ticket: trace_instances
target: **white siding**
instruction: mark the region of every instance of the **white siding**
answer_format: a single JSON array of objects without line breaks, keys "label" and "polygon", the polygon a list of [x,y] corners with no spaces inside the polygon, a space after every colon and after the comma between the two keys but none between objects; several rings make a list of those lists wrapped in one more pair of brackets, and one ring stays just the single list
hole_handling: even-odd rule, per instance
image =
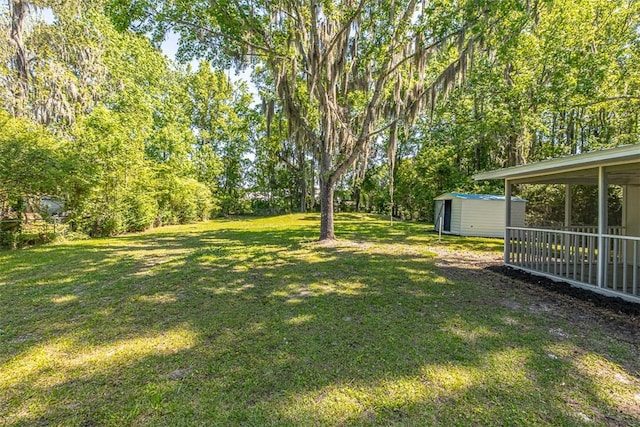
[{"label": "white siding", "polygon": [[[505,201],[485,200],[466,199],[462,200],[463,212],[462,219],[459,230],[459,234],[463,236],[494,237],[504,238],[505,220]],[[524,226],[524,218],[525,202],[512,202],[512,226]]]},{"label": "white siding", "polygon": [[462,205],[463,200],[457,198],[453,198],[452,202],[451,223],[451,233],[456,234],[460,234],[463,212],[463,203]]},{"label": "white siding", "polygon": [[[437,231],[439,217],[444,217],[444,208],[445,200],[451,200],[451,227],[448,234],[455,234],[465,236],[492,237],[503,238],[505,225],[505,203],[504,196],[501,201],[494,196],[481,195],[475,196],[446,193],[435,199],[434,228]],[[523,227],[525,223],[525,214],[526,200],[512,201],[511,207],[512,213],[511,226]]]}]

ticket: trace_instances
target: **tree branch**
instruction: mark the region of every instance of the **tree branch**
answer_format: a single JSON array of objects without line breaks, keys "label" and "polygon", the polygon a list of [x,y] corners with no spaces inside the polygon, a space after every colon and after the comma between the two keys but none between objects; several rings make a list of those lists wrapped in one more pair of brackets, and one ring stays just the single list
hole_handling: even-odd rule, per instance
[{"label": "tree branch", "polygon": [[640,96],[626,95],[617,96],[605,98],[591,102],[576,104],[571,105],[570,108],[576,108],[587,107],[595,105],[609,102],[625,100],[630,101],[640,101]]}]

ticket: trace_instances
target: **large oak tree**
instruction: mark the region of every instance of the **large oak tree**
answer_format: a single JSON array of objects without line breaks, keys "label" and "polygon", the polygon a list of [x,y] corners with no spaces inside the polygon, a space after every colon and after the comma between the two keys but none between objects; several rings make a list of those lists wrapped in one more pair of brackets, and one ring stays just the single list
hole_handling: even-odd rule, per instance
[{"label": "large oak tree", "polygon": [[407,125],[459,81],[471,60],[474,50],[482,46],[482,38],[504,15],[515,9],[527,11],[534,2],[522,0],[495,2],[479,0],[438,0],[434,1],[384,0],[373,2],[362,0],[327,1],[313,0],[254,0],[184,1],[114,0],[110,11],[122,25],[155,32],[158,37],[170,29],[181,35],[181,53],[184,58],[204,54],[219,64],[228,66],[234,62],[263,64],[271,74],[277,95],[288,120],[291,132],[299,133],[310,147],[318,162],[321,206],[321,240],[334,238],[333,211],[333,194],[336,183],[354,164],[371,143],[383,138],[388,141],[389,155],[393,158],[400,126]]}]

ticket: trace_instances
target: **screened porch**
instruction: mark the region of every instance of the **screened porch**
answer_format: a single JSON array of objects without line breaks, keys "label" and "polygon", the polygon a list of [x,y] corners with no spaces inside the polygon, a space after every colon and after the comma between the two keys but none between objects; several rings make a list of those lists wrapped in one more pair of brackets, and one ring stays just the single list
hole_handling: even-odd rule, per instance
[{"label": "screened porch", "polygon": [[[538,226],[534,224],[516,228],[509,223],[511,206],[508,202],[505,207],[506,218],[504,260],[506,265],[539,275],[562,281],[606,295],[619,297],[635,302],[640,302],[640,144],[554,159],[522,166],[481,173],[473,177],[477,180],[504,179],[506,200],[510,200],[513,186],[523,184],[559,184],[565,187],[565,219],[561,226]],[[597,186],[597,217],[595,224],[573,225],[570,220],[573,216],[572,189],[575,185]],[[617,186],[621,194],[621,216],[613,225],[608,216],[609,188]]]}]

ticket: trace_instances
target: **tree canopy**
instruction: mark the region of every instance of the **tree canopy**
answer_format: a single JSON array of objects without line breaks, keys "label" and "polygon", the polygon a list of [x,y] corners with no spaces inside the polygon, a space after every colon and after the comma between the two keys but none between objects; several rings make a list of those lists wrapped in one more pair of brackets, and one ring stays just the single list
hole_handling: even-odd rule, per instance
[{"label": "tree canopy", "polygon": [[[129,0],[82,1],[12,0],[0,9],[0,91],[3,167],[0,178],[1,216],[32,209],[41,195],[55,195],[65,201],[66,217],[73,228],[94,235],[106,235],[223,215],[321,209],[320,239],[334,238],[333,210],[368,210],[410,219],[431,219],[433,197],[444,191],[502,191],[491,183],[473,183],[469,176],[478,171],[638,141],[640,5],[634,0],[514,0],[495,2],[482,0],[294,1],[229,0],[216,2]],[[183,66],[168,59],[157,48],[167,33],[179,35],[178,60],[192,63]],[[230,77],[234,69],[251,68],[256,94]],[[530,199],[546,198],[560,204],[559,192],[528,188]]]},{"label": "tree canopy", "polygon": [[[261,63],[273,81],[272,91],[282,106],[281,112],[286,117],[290,134],[307,145],[318,163],[321,215],[320,239],[333,239],[333,201],[336,184],[363,156],[367,157],[370,145],[385,135],[392,171],[400,126],[410,126],[428,106],[434,106],[439,94],[447,94],[464,76],[476,50],[482,48],[485,39],[514,12],[526,19],[530,11],[529,2],[512,1],[500,5],[482,1],[450,2],[390,1],[375,2],[355,1],[326,2],[314,1],[237,1],[208,3],[188,2],[115,2],[114,9],[125,25],[141,22],[144,30],[154,29],[158,35],[170,27],[183,36],[182,52],[203,52],[223,64],[229,61]],[[273,111],[268,111],[268,122]]]}]

